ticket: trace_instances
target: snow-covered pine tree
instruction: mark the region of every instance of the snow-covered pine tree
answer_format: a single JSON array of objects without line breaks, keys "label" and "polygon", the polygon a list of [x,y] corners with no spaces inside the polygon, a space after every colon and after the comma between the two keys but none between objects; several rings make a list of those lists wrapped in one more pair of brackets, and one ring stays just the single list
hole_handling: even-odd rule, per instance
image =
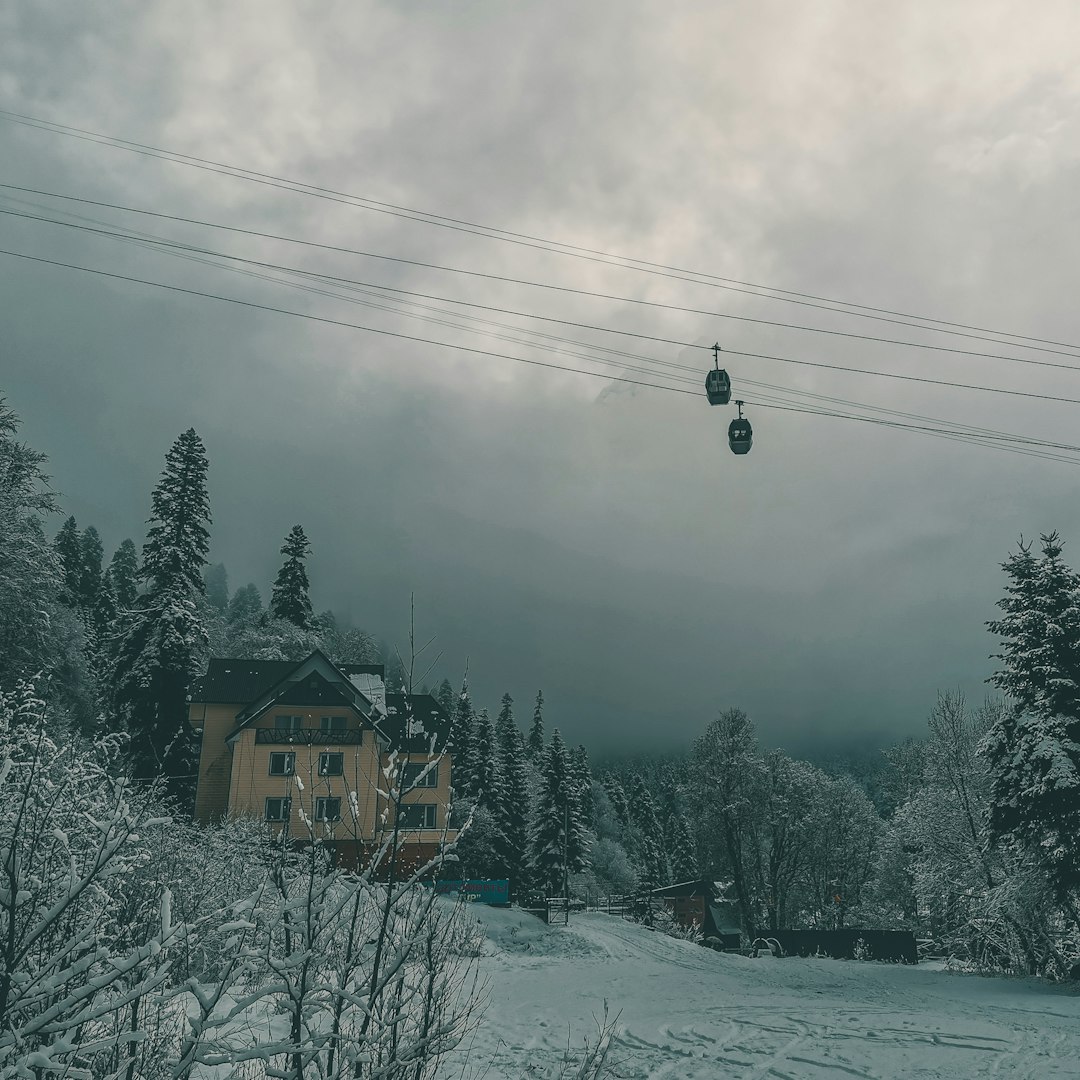
[{"label": "snow-covered pine tree", "polygon": [[80,533],[74,516],[69,516],[62,525],[53,542],[54,549],[59,559],[62,573],[62,590],[60,596],[61,601],[73,609],[78,608],[83,576],[83,553]]},{"label": "snow-covered pine tree", "polygon": [[127,724],[130,740],[130,767],[135,778],[165,777],[171,794],[182,796],[191,794],[196,750],[187,719],[187,688],[201,666],[207,638],[198,610],[204,587],[202,573],[209,547],[209,505],[206,481],[208,465],[204,447],[193,428],[180,435],[167,454],[162,476],[152,495],[152,509],[141,574],[148,588],[138,599],[119,640],[113,675],[114,696],[119,714]]},{"label": "snow-covered pine tree", "polygon": [[529,731],[527,743],[527,752],[530,759],[537,761],[544,755],[545,745],[543,710],[543,696],[542,691],[538,690],[535,703],[532,723]]},{"label": "snow-covered pine tree", "polygon": [[530,842],[530,876],[535,887],[545,896],[564,896],[567,876],[586,870],[588,849],[584,826],[573,794],[567,752],[559,730],[555,729],[543,759],[540,787]]},{"label": "snow-covered pine tree", "polygon": [[138,592],[138,584],[139,570],[137,552],[134,542],[130,539],[125,539],[113,555],[109,567],[117,604],[121,612],[134,608]]},{"label": "snow-covered pine tree", "polygon": [[312,625],[313,610],[308,594],[309,583],[304,562],[310,553],[311,545],[301,526],[297,523],[291,530],[279,552],[287,557],[276,577],[272,592],[270,611],[274,617],[287,620],[304,629]]},{"label": "snow-covered pine tree", "polygon": [[452,719],[451,729],[446,752],[451,756],[451,781],[454,800],[471,799],[474,794],[473,771],[472,767],[475,720],[474,710],[468,690],[467,674],[456,699]]},{"label": "snow-covered pine tree", "polygon": [[1015,709],[1005,711],[981,743],[991,769],[990,822],[994,835],[1018,841],[1044,866],[1061,901],[1080,884],[1080,576],[1063,562],[1061,540],[1056,532],[1041,537],[1042,557],[1037,559],[1023,542],[1002,566],[1008,578],[1005,597],[999,603],[1004,617],[988,623],[988,629],[1002,640],[1003,652],[995,656],[1004,664],[989,680],[1015,702]]},{"label": "snow-covered pine tree", "polygon": [[0,690],[13,689],[19,678],[54,668],[54,644],[60,620],[53,618],[62,584],[60,561],[55,550],[46,537],[43,520],[58,508],[43,470],[45,455],[18,441],[19,418],[0,397],[0,568]]},{"label": "snow-covered pine tree", "polygon": [[1042,536],[1042,558],[1033,556],[1030,544],[1022,543],[1002,566],[1008,578],[1005,597],[997,603],[1004,613],[1003,618],[987,622],[989,631],[1002,639],[1003,652],[993,656],[1004,664],[989,680],[1026,711],[1047,715],[1080,716],[1080,578],[1061,558],[1063,546],[1057,532]]},{"label": "snow-covered pine tree", "polygon": [[528,768],[524,740],[512,713],[512,699],[508,693],[502,698],[502,707],[496,723],[497,766],[500,779],[498,817],[502,842],[501,858],[511,883],[511,893],[515,896],[520,895],[526,865],[530,817]]}]

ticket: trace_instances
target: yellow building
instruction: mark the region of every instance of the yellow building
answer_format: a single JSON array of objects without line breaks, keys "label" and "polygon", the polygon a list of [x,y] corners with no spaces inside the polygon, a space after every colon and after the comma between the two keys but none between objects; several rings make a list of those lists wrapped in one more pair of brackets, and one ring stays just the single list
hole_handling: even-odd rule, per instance
[{"label": "yellow building", "polygon": [[444,753],[450,722],[432,696],[386,693],[382,665],[336,665],[318,650],[301,662],[211,658],[207,672],[193,684],[189,718],[201,741],[195,811],[196,822],[211,822],[231,813],[262,818],[275,833],[284,829],[301,843],[315,835],[328,841],[345,865],[364,865],[397,827],[401,844],[398,867],[422,865],[455,835],[448,831],[451,759]]}]

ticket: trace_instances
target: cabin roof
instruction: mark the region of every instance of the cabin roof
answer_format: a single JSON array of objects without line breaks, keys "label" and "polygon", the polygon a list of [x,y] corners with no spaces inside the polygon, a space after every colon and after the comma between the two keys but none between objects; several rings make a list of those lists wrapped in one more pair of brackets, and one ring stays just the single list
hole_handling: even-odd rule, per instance
[{"label": "cabin roof", "polygon": [[[248,704],[279,683],[303,662],[284,660],[257,660],[238,658],[215,658],[210,658],[206,674],[193,681],[191,692],[192,701],[202,703],[225,703]],[[384,677],[384,664],[340,664],[335,666],[346,676],[363,675]]]}]

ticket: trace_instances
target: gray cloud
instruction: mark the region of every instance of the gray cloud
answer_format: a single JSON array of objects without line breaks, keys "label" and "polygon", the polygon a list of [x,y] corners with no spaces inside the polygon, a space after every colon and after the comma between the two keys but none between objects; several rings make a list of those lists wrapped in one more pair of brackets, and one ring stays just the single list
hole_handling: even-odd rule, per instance
[{"label": "gray cloud", "polygon": [[[445,650],[439,672],[458,678],[468,656],[473,687],[490,704],[508,687],[524,709],[542,685],[553,722],[597,749],[685,744],[724,705],[749,708],[768,740],[800,748],[848,739],[890,740],[919,729],[939,686],[981,693],[993,644],[983,628],[1001,586],[998,564],[1018,535],[1054,528],[1080,538],[1070,467],[848,422],[756,409],[753,454],[736,460],[724,445],[728,413],[696,400],[299,321],[0,258],[4,308],[0,385],[51,462],[66,508],[114,543],[140,530],[165,449],[180,430],[194,424],[210,448],[215,550],[236,585],[273,576],[281,537],[298,520],[312,537],[315,600],[400,643],[410,595]],[[1080,19],[1069,4],[1018,15],[1011,5],[958,3],[886,12],[857,5],[632,5],[126,4],[101,12],[42,3],[0,13],[0,91],[5,107],[375,198],[712,273],[1069,341],[1079,337],[1063,284],[1076,276],[1077,76],[1070,52]],[[929,340],[919,332],[547,254],[0,124],[4,180],[413,258],[732,314]],[[544,292],[142,221],[137,227],[253,257],[695,343],[1080,397],[1072,372],[931,353]],[[565,364],[577,361],[284,288],[49,226],[0,218],[0,246],[413,334]],[[1074,406],[972,393],[729,356],[732,376],[1074,442]],[[639,342],[628,351],[707,367],[708,354]]]}]

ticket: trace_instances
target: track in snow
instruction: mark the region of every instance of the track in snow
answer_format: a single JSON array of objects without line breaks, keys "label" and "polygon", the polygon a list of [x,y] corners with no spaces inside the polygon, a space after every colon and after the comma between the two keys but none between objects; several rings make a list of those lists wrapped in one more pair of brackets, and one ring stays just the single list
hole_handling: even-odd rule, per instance
[{"label": "track in snow", "polygon": [[538,931],[536,953],[508,953],[499,948],[501,914],[485,913],[495,947],[481,962],[491,983],[491,1006],[462,1074],[462,1060],[448,1061],[442,1076],[536,1078],[553,1075],[568,1046],[595,1032],[594,1019],[608,1002],[612,1015],[619,1014],[610,1075],[625,1080],[722,1080],[728,1076],[753,1080],[898,1080],[902,1078],[1045,1080],[1080,1077],[1080,997],[1025,980],[983,979],[897,966],[826,960],[747,958],[721,954],[659,935],[616,917],[596,914],[575,917],[570,927]]}]

